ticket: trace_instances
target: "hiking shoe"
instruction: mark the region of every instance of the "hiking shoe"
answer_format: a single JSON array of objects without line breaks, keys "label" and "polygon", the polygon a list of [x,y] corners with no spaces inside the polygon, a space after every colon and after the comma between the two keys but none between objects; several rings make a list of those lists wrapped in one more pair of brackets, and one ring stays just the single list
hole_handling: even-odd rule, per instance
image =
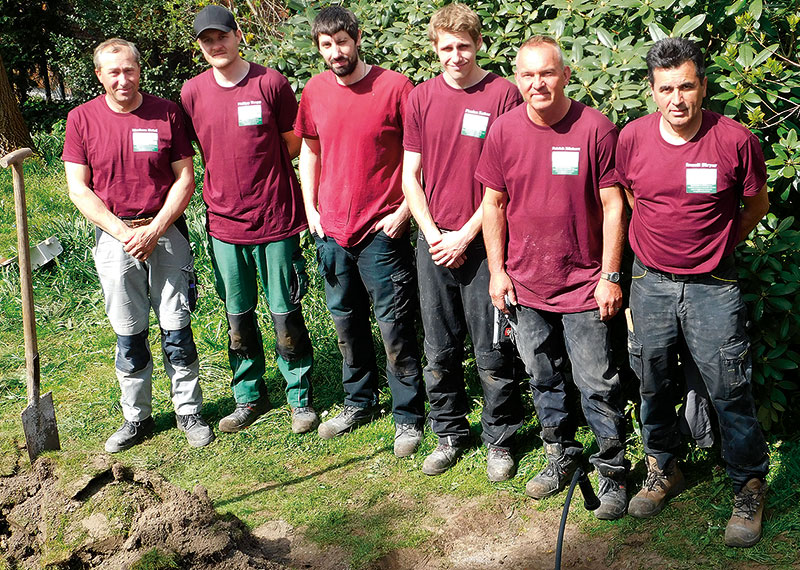
[{"label": "hiking shoe", "polygon": [[226,416],[219,421],[219,430],[226,433],[234,433],[242,430],[253,424],[256,420],[268,410],[270,406],[268,401],[263,398],[255,402],[247,403],[237,402],[235,410],[230,415]]},{"label": "hiking shoe", "polygon": [[734,497],[734,506],[732,515],[727,525],[725,533],[725,544],[730,547],[751,547],[760,541],[762,532],[762,519],[765,495],[767,490],[766,483],[756,478],[752,478],[747,483]]},{"label": "hiking shoe", "polygon": [[442,474],[452,467],[456,462],[458,458],[463,452],[465,448],[444,444],[439,444],[433,452],[424,460],[422,470],[424,474],[433,476]]},{"label": "hiking shoe", "polygon": [[142,442],[144,439],[152,434],[154,429],[154,421],[151,415],[143,420],[139,421],[131,421],[125,420],[121,427],[113,434],[109,437],[105,443],[105,450],[109,453],[116,453],[130,448]]},{"label": "hiking shoe", "polygon": [[624,516],[627,510],[627,499],[626,484],[624,478],[620,480],[604,476],[601,473],[598,477],[598,490],[597,495],[601,505],[594,512],[595,517],[602,520],[615,520]]},{"label": "hiking shoe", "polygon": [[394,455],[399,458],[404,458],[413,455],[418,447],[423,435],[423,431],[414,424],[396,424],[395,428],[394,449]]},{"label": "hiking shoe", "polygon": [[343,434],[360,425],[370,422],[373,418],[375,411],[374,407],[363,408],[350,405],[345,405],[342,411],[337,415],[331,419],[320,424],[318,428],[318,433],[321,439],[329,439]]},{"label": "hiking shoe", "polygon": [[176,413],[176,420],[177,428],[185,433],[189,445],[193,447],[202,447],[207,445],[215,439],[214,433],[209,425],[199,413],[194,414],[180,415]]},{"label": "hiking shoe", "polygon": [[313,407],[309,406],[293,408],[291,416],[292,420],[291,429],[293,433],[298,434],[306,433],[316,429],[320,422],[319,418]]},{"label": "hiking shoe", "polygon": [[494,482],[498,482],[507,480],[514,476],[515,468],[515,464],[513,456],[509,449],[489,444],[487,455],[487,473],[489,481]]},{"label": "hiking shoe", "polygon": [[546,467],[527,483],[525,493],[535,499],[541,499],[552,496],[562,491],[571,478],[578,466],[578,459],[565,456],[562,445],[557,443],[553,444],[545,444],[545,451],[548,462]]},{"label": "hiking shoe", "polygon": [[675,458],[670,459],[663,470],[659,469],[656,458],[648,455],[646,459],[648,471],[647,476],[642,488],[630,502],[628,509],[629,514],[637,518],[649,518],[659,513],[664,507],[667,500],[678,495],[686,488],[685,480],[678,466]]}]

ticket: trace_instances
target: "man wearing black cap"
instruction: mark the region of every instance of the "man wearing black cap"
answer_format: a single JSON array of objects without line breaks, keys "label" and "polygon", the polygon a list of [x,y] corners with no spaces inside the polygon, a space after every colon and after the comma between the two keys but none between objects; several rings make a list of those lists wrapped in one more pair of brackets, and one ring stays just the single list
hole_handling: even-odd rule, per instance
[{"label": "man wearing black cap", "polygon": [[194,30],[201,52],[212,68],[183,84],[181,101],[205,162],[203,197],[207,207],[207,227],[216,288],[226,308],[229,331],[229,355],[236,409],[219,422],[221,432],[235,432],[248,427],[270,407],[263,376],[266,370],[265,355],[256,316],[259,277],[268,300],[276,338],[277,366],[287,383],[286,394],[292,410],[292,431],[300,434],[314,429],[320,421],[311,405],[312,348],[299,303],[307,287],[304,258],[299,244],[299,233],[307,227],[301,192],[290,161],[299,153],[300,139],[292,133],[298,103],[286,79],[278,71],[245,61],[238,53],[242,35],[231,12],[221,6],[209,5],[195,16]]}]

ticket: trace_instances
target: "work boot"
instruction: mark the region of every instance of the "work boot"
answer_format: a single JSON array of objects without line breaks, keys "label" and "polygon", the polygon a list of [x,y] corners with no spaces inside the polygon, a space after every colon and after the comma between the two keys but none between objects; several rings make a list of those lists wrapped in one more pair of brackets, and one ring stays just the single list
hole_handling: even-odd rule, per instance
[{"label": "work boot", "polygon": [[509,449],[488,444],[487,461],[487,473],[489,481],[494,482],[498,482],[507,480],[513,477],[515,470],[515,466],[514,459]]},{"label": "work boot", "polygon": [[182,415],[176,414],[176,423],[179,430],[184,432],[190,446],[195,447],[202,447],[207,445],[215,439],[212,429],[200,414],[192,414]]},{"label": "work boot", "polygon": [[628,498],[627,500],[626,485],[623,474],[619,479],[604,476],[601,474],[598,475],[598,490],[597,495],[601,505],[594,512],[595,517],[602,520],[615,520],[623,517],[627,510]]},{"label": "work boot", "polygon": [[545,451],[548,462],[546,467],[527,483],[525,493],[535,499],[541,499],[552,496],[563,490],[577,468],[579,463],[577,458],[567,457],[564,453],[562,445],[557,443],[551,444],[545,443]]},{"label": "work boot", "polygon": [[130,448],[140,443],[147,437],[151,435],[154,429],[154,421],[151,415],[143,420],[139,421],[131,421],[125,420],[122,426],[113,434],[109,437],[105,443],[105,450],[109,453],[116,453]]},{"label": "work boot", "polygon": [[375,408],[371,407],[363,408],[350,405],[345,405],[342,411],[337,415],[331,419],[320,424],[318,428],[318,433],[321,439],[329,439],[343,434],[362,424],[368,423],[372,420],[375,413]]},{"label": "work boot", "polygon": [[630,502],[628,509],[629,514],[637,518],[648,518],[656,515],[664,508],[666,501],[682,492],[686,488],[685,480],[678,466],[675,458],[670,459],[663,470],[659,468],[656,458],[648,455],[646,461],[648,471],[647,476],[642,488]]},{"label": "work boot", "polygon": [[423,431],[414,424],[396,424],[395,428],[394,449],[394,455],[399,458],[404,458],[413,455],[418,447],[423,435]]},{"label": "work boot", "polygon": [[732,515],[727,525],[725,533],[725,544],[730,547],[751,547],[760,541],[762,533],[762,519],[765,495],[767,490],[766,483],[757,478],[752,478],[747,483],[734,497],[734,506]]},{"label": "work boot", "polygon": [[319,418],[313,407],[309,406],[292,408],[292,422],[291,429],[293,433],[298,434],[306,433],[316,429],[320,422]]},{"label": "work boot", "polygon": [[432,453],[424,460],[422,470],[424,474],[433,476],[442,474],[452,467],[456,462],[458,458],[463,452],[465,448],[440,443]]},{"label": "work boot", "polygon": [[245,403],[237,402],[235,410],[230,414],[219,421],[219,430],[226,433],[234,433],[242,430],[253,424],[256,420],[268,410],[270,406],[268,401],[264,398],[261,398],[255,402]]}]

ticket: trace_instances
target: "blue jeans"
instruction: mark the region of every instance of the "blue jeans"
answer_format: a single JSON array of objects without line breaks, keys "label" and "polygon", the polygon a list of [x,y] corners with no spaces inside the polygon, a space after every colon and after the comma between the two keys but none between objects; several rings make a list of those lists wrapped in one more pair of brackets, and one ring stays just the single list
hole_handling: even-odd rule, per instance
[{"label": "blue jeans", "polygon": [[383,339],[387,360],[387,377],[393,400],[393,414],[395,423],[422,426],[424,415],[424,393],[415,324],[417,308],[416,283],[412,247],[407,234],[393,240],[382,231],[370,235],[356,246],[344,248],[329,237],[321,238],[315,236],[319,269],[325,282],[326,302],[337,332],[339,348],[343,357],[342,380],[346,395],[345,404],[365,408],[377,405],[379,377],[370,324],[370,300]]},{"label": "blue jeans", "polygon": [[466,249],[466,261],[461,267],[451,269],[436,265],[431,258],[428,244],[420,232],[417,247],[417,262],[427,364],[424,370],[426,388],[431,407],[430,415],[431,427],[442,442],[457,446],[468,445],[470,437],[470,426],[466,417],[470,407],[465,385],[463,366],[465,338],[468,332],[474,348],[476,364],[483,391],[484,401],[481,420],[483,442],[505,448],[510,448],[514,435],[523,422],[519,390],[513,375],[513,348],[506,342],[498,349],[492,347],[494,311],[489,294],[489,274],[484,243],[479,235]]},{"label": "blue jeans", "polygon": [[595,436],[599,450],[589,460],[602,475],[613,478],[623,477],[626,471],[623,420],[620,401],[620,380],[618,372],[612,364],[609,326],[599,319],[599,310],[559,314],[518,305],[512,308],[509,319],[514,330],[515,342],[530,378],[536,412],[542,428],[543,442],[561,444],[566,457],[577,458],[582,452],[582,445],[575,439],[576,423],[567,401],[565,369],[568,357],[572,365],[573,380],[581,395],[581,403],[585,418]]},{"label": "blue jeans", "polygon": [[737,492],[751,477],[765,478],[769,462],[766,444],[757,420],[750,386],[751,364],[748,338],[746,332],[746,310],[740,295],[733,258],[729,256],[714,272],[698,276],[677,276],[646,268],[638,259],[633,263],[630,305],[633,321],[633,331],[629,331],[628,341],[631,366],[640,380],[642,432],[645,452],[655,457],[662,468],[675,454],[680,444],[680,435],[674,401],[667,395],[675,393],[677,353],[681,336],[704,382],[719,420],[722,443],[722,455]]}]

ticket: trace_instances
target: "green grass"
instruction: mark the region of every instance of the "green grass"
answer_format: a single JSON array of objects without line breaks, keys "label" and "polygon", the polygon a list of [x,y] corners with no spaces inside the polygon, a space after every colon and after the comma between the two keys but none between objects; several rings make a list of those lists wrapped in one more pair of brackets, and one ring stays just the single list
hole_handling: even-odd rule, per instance
[{"label": "green grass", "polygon": [[[266,382],[274,408],[249,429],[239,434],[221,434],[209,448],[191,449],[174,426],[168,383],[157,356],[154,380],[155,434],[147,443],[114,456],[130,466],[155,470],[185,490],[202,483],[220,512],[235,515],[252,527],[281,518],[323,548],[337,547],[348,553],[353,568],[367,568],[389,552],[403,548],[430,549],[431,530],[442,523],[431,504],[443,500],[454,505],[468,502],[489,507],[499,499],[514,508],[526,522],[535,510],[560,513],[563,495],[535,503],[524,498],[524,484],[545,464],[529,394],[523,397],[528,419],[520,433],[519,473],[512,481],[490,485],[485,476],[485,449],[475,446],[449,473],[433,478],[421,474],[422,459],[436,446],[436,438],[428,429],[420,452],[402,461],[392,455],[393,429],[388,388],[384,386],[380,401],[383,412],[378,420],[342,438],[321,441],[315,434],[292,435],[282,379],[275,366],[267,308],[264,302],[259,307],[268,361]],[[63,450],[53,455],[61,478],[84,477],[93,457],[102,452],[103,441],[122,421],[113,366],[114,335],[107,322],[90,252],[94,231],[68,202],[61,167],[26,163],[32,242],[56,235],[65,247],[54,268],[34,272],[34,287],[43,391],[53,390]],[[577,495],[570,516],[583,532],[604,538],[610,546],[609,562],[626,551],[631,535],[643,536],[646,548],[667,560],[669,567],[721,568],[759,563],[787,569],[797,564],[800,545],[800,444],[795,436],[784,441],[774,437],[770,443],[772,458],[765,539],[753,550],[725,549],[721,539],[731,508],[730,486],[714,453],[693,451],[685,472],[693,486],[653,521],[640,521],[628,517],[612,523],[601,523],[582,509]],[[215,423],[232,409],[224,311],[213,287],[204,234],[202,201],[195,195],[187,215],[196,253],[201,297],[192,321],[200,355],[205,417]],[[0,272],[0,477],[15,472],[23,436],[19,414],[26,404],[18,277],[13,266]],[[304,310],[315,350],[315,406],[336,414],[342,401],[340,358],[333,327],[327,312],[311,244],[305,244],[312,289],[304,300]],[[0,171],[0,255],[16,255],[9,171]],[[469,417],[476,435],[479,431],[480,403],[473,360],[467,360],[467,375],[475,405]],[[153,553],[141,567],[168,568],[172,562],[167,553]],[[128,506],[103,507],[110,519],[128,520]],[[641,442],[632,434],[629,455],[634,463],[642,458]],[[154,355],[160,354],[158,328],[153,321],[150,338]],[[584,426],[579,438],[591,449],[592,437]],[[56,561],[63,548],[53,544],[50,556]],[[632,478],[637,486],[643,476],[640,465]],[[74,537],[62,537],[62,544],[71,544]],[[381,351],[376,328],[374,343]]]}]

